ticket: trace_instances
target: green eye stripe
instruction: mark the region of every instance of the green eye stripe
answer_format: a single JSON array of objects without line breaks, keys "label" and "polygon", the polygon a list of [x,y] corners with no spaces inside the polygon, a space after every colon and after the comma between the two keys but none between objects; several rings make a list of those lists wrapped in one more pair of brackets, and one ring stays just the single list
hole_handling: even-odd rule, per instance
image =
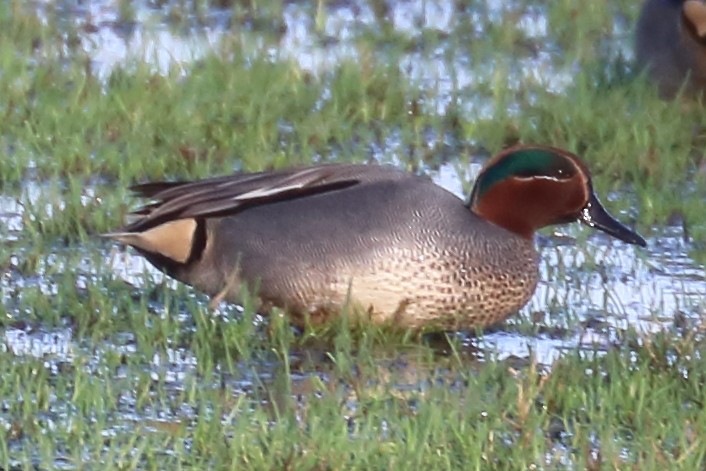
[{"label": "green eye stripe", "polygon": [[476,183],[473,196],[474,200],[481,197],[496,184],[509,178],[516,177],[546,177],[563,179],[573,176],[576,172],[576,168],[565,157],[547,149],[530,149],[519,150],[504,157],[483,172]]}]

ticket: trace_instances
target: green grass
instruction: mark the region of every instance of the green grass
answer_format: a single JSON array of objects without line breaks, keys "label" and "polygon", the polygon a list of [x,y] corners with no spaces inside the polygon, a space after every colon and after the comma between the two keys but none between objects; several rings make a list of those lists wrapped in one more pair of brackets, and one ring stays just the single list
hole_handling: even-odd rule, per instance
[{"label": "green grass", "polygon": [[[480,2],[459,2],[449,31],[439,31],[420,21],[412,32],[393,27],[383,2],[364,3],[375,19],[357,30],[348,44],[356,53],[315,74],[277,48],[286,5],[273,0],[262,3],[196,2],[191,7],[169,2],[163,15],[175,32],[208,20],[209,7],[232,9],[231,28],[205,57],[158,74],[151,64],[136,59],[103,80],[78,42],[89,28],[77,28],[50,5],[40,14],[19,0],[0,3],[0,189],[22,204],[22,230],[0,240],[0,332],[24,331],[33,339],[70,329],[69,352],[15,353],[5,335],[0,347],[0,469],[104,468],[109,469],[313,469],[701,469],[704,465],[705,342],[697,319],[705,306],[683,306],[687,321],[652,336],[616,329],[610,349],[572,349],[550,367],[526,358],[502,360],[467,336],[452,336],[449,341],[338,323],[325,331],[294,332],[280,315],[263,321],[246,302],[244,313],[229,305],[210,312],[204,297],[183,286],[146,277],[125,281],[114,272],[115,247],[96,235],[116,227],[135,204],[125,187],[139,180],[185,178],[327,161],[367,161],[373,152],[404,167],[431,169],[448,160],[463,166],[481,151],[494,152],[514,142],[553,144],[580,153],[594,173],[594,185],[613,212],[624,211],[645,235],[659,234],[666,223],[682,220],[692,238],[693,267],[706,258],[706,158],[703,151],[705,119],[700,107],[662,101],[619,51],[629,41],[639,2],[596,0],[578,10],[574,1],[516,1],[497,11]],[[528,338],[584,329],[575,298],[562,297],[569,289],[581,293],[593,270],[606,278],[606,316],[623,309],[609,282],[633,275],[633,267],[606,267],[594,259],[596,251],[579,239],[580,264],[545,268],[557,290],[548,293],[536,323],[525,314],[505,327]],[[311,32],[322,43],[337,44],[324,27],[337,8],[321,2],[303,7],[312,19]],[[515,27],[526,11],[547,19],[546,31],[534,36]],[[405,73],[410,56],[420,71],[446,67],[439,81]],[[124,22],[136,19],[135,5],[121,1],[117,13]],[[540,61],[543,80],[526,71],[531,61]],[[567,86],[549,89],[553,75]]]}]

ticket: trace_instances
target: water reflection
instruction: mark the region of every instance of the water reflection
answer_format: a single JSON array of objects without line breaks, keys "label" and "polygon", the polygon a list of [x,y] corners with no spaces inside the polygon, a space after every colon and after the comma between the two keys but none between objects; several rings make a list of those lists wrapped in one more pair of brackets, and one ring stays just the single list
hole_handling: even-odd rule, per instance
[{"label": "water reflection", "polygon": [[[213,8],[184,15],[183,6],[161,1],[158,6],[151,2],[140,3],[128,13],[121,12],[119,4],[106,1],[48,4],[34,4],[41,20],[46,24],[56,19],[65,24],[66,31],[78,31],[80,47],[90,59],[93,72],[104,80],[117,68],[129,68],[136,64],[152,66],[157,74],[172,71],[187,72],[188,68],[209,51],[218,50],[227,41],[237,41],[247,55],[270,57],[274,60],[294,60],[306,71],[318,75],[332,69],[343,60],[365,61],[367,54],[385,54],[385,48],[373,51],[360,40],[367,35],[379,37],[382,42],[390,41],[389,50],[405,50],[400,69],[422,88],[435,91],[434,109],[441,114],[453,102],[453,91],[479,87],[482,83],[494,86],[499,72],[510,72],[514,78],[505,85],[516,91],[525,83],[537,83],[552,92],[563,91],[573,80],[573,70],[558,70],[554,58],[556,51],[547,40],[548,34],[544,6],[492,1],[480,2],[471,9],[451,0],[386,2],[379,12],[366,2],[337,2],[327,5],[296,2],[283,4],[281,11],[259,13],[258,21],[244,19],[233,13],[239,8],[225,9]],[[527,42],[524,52],[518,52],[510,61],[499,57],[475,57],[473,44],[481,41],[489,32],[489,28],[504,24],[509,17]],[[491,107],[479,99],[477,103],[463,103],[469,112],[490,113]],[[451,38],[451,32],[468,29],[465,37]]]}]

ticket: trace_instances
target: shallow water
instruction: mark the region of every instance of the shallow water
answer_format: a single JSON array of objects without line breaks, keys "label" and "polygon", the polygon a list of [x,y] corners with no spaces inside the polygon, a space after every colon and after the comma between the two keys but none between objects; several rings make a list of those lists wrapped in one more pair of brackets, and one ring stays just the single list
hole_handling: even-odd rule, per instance
[{"label": "shallow water", "polygon": [[[653,230],[646,250],[620,243],[575,224],[539,236],[541,281],[533,298],[516,319],[511,319],[500,329],[476,338],[463,332],[458,334],[477,359],[533,359],[547,366],[567,351],[599,354],[619,342],[626,329],[649,335],[662,330],[685,330],[697,328],[706,314],[706,269],[688,256],[692,247],[678,226]],[[360,59],[365,52],[356,47],[356,38],[380,26],[380,18],[366,5],[338,1],[318,17],[314,7],[290,3],[264,27],[234,20],[229,10],[210,9],[200,17],[187,15],[178,26],[169,19],[172,2],[155,9],[150,2],[137,2],[134,20],[122,21],[113,1],[34,3],[47,21],[56,15],[68,24],[81,26],[80,45],[91,59],[93,71],[104,80],[115,69],[135,60],[148,60],[158,73],[176,68],[188,74],[188,66],[228,35],[238,34],[242,41],[252,44],[253,54],[265,50],[274,60],[290,58],[312,73],[323,73],[344,58]],[[29,286],[48,296],[56,293],[56,280],[41,275],[67,263],[60,248],[48,256],[30,278],[22,271],[23,231],[26,207],[42,201],[46,190],[42,185],[29,180],[20,191],[0,195],[0,243],[14,250],[0,281],[0,291],[8,316],[18,321],[0,331],[0,349],[21,357],[41,358],[51,374],[60,375],[61,364],[71,364],[76,354],[90,359],[95,369],[105,355],[135,353],[137,343],[134,332],[124,332],[95,346],[77,337],[70,323],[52,328],[23,321],[25,313],[13,311],[14,301]],[[403,70],[421,87],[436,90],[434,101],[427,105],[441,114],[453,100],[454,91],[492,81],[496,69],[507,64],[488,64],[483,75],[469,73],[468,64],[474,59],[467,52],[449,57],[445,38],[431,48],[424,47],[423,33],[435,32],[440,38],[457,28],[462,17],[453,1],[390,1],[386,23],[395,31],[419,43],[407,55]],[[484,22],[496,20],[513,8],[519,11],[517,22],[529,41],[526,54],[513,66],[554,93],[561,93],[573,79],[573,70],[556,70],[553,58],[557,46],[548,43],[536,53],[532,41],[542,42],[548,26],[541,7],[521,9],[513,2],[488,1],[479,7],[474,34],[482,37]],[[84,289],[108,270],[138,291],[165,278],[134,252],[120,250],[108,243],[97,242],[82,253],[77,289]],[[196,376],[197,360],[194,352],[177,346],[157,355],[145,366],[151,378],[176,392],[184,388],[184,379]],[[421,166],[440,185],[462,197],[482,165],[481,157],[467,164],[449,160],[436,168]],[[136,412],[134,392],[126,390],[117,421],[112,426],[116,430],[147,419],[157,426],[195,413],[189,410]],[[255,365],[243,364],[243,374],[233,379],[223,372],[223,381],[235,395],[251,393],[260,383],[271,382],[279,367],[275,360]],[[397,370],[398,389],[423,387],[428,378],[423,368],[401,356],[383,367]],[[616,18],[614,53],[629,57],[625,25]],[[396,145],[392,142],[374,155],[379,161],[396,162]],[[465,103],[464,111],[481,116],[492,111],[488,102]],[[221,307],[214,315],[226,322],[238,317],[236,307]],[[293,387],[306,388],[312,372],[293,374]],[[188,328],[194,328],[188,311],[175,313]],[[590,231],[587,243],[577,244],[574,239]],[[304,352],[292,352],[292,361],[303,361]],[[118,370],[111,379],[119,380],[126,371]]]},{"label": "shallow water", "polygon": [[[324,73],[343,60],[363,61],[370,52],[356,41],[367,34],[381,35],[381,30],[393,31],[411,44],[400,67],[421,89],[434,90],[434,100],[427,104],[442,114],[454,100],[453,92],[492,83],[498,71],[509,67],[518,75],[507,86],[516,90],[526,81],[537,82],[551,92],[560,93],[572,82],[575,71],[557,69],[556,62],[557,46],[547,42],[547,23],[542,6],[487,0],[471,9],[451,0],[387,2],[385,12],[376,12],[366,3],[340,1],[322,10],[309,3],[296,2],[284,4],[281,12],[273,12],[256,21],[234,19],[231,9],[211,8],[198,14],[180,15],[175,21],[173,11],[182,9],[176,2],[160,2],[161,8],[148,1],[135,2],[134,17],[123,18],[113,1],[34,3],[45,24],[57,18],[69,28],[79,27],[81,49],[90,57],[91,69],[96,76],[105,79],[117,68],[129,68],[131,64],[148,62],[158,74],[176,70],[187,73],[188,67],[210,50],[233,36],[251,47],[253,55],[265,55],[275,60],[295,60],[303,70],[316,74]],[[524,32],[527,44],[510,62],[500,58],[471,70],[473,47],[464,44],[482,40],[488,26],[502,21],[506,16],[514,18],[513,26]],[[488,116],[492,113],[492,104],[484,102],[479,97],[473,103],[460,103],[466,113]],[[621,42],[613,46],[615,53],[630,57],[630,48]],[[462,28],[470,29],[462,39],[449,39],[449,33]],[[616,38],[629,34],[617,18],[614,26]],[[425,44],[425,37],[435,37],[432,46]],[[385,46],[378,53],[385,54]]]},{"label": "shallow water", "polygon": [[[602,350],[610,347],[626,329],[646,334],[697,324],[706,313],[706,269],[689,258],[690,243],[685,241],[681,227],[665,227],[648,239],[648,247],[644,249],[622,243],[576,223],[538,236],[541,280],[531,301],[520,313],[520,317],[533,323],[539,331],[528,333],[517,332],[512,317],[501,331],[489,333],[479,339],[468,336],[467,342],[489,355],[499,358],[534,356],[539,363],[549,365],[564,351],[577,349]],[[78,268],[85,275],[79,279],[77,288],[82,289],[107,267],[120,279],[139,290],[149,285],[167,280],[173,288],[178,284],[168,279],[136,253],[106,243],[93,247],[105,251],[99,259],[87,251]],[[74,340],[70,329],[48,330],[33,325],[29,332],[22,329],[6,329],[1,347],[18,355],[49,356],[68,362]],[[5,229],[0,240],[17,243],[22,234],[23,199],[37,202],[42,187],[30,184],[19,199],[0,194],[0,222]],[[455,163],[442,164],[437,170],[427,170],[436,183],[464,199],[463,187],[476,176],[482,165],[479,159],[462,168],[462,177]],[[10,268],[0,283],[6,301],[28,286],[36,286],[46,295],[56,294],[57,287],[40,276],[26,278]],[[60,253],[48,256],[47,265],[66,264]],[[589,232],[589,239],[585,247],[574,242],[581,232]],[[21,263],[16,255],[10,261],[12,267]]]}]

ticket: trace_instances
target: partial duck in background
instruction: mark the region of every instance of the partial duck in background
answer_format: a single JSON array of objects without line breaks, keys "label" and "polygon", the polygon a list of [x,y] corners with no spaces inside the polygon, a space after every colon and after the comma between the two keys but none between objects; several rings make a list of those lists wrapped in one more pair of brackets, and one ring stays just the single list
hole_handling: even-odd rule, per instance
[{"label": "partial duck in background", "polygon": [[683,93],[689,96],[700,97],[706,90],[706,2],[699,0],[645,0],[636,28],[636,58],[638,67],[647,69],[648,76],[656,83],[663,98],[674,98],[683,88]]}]

